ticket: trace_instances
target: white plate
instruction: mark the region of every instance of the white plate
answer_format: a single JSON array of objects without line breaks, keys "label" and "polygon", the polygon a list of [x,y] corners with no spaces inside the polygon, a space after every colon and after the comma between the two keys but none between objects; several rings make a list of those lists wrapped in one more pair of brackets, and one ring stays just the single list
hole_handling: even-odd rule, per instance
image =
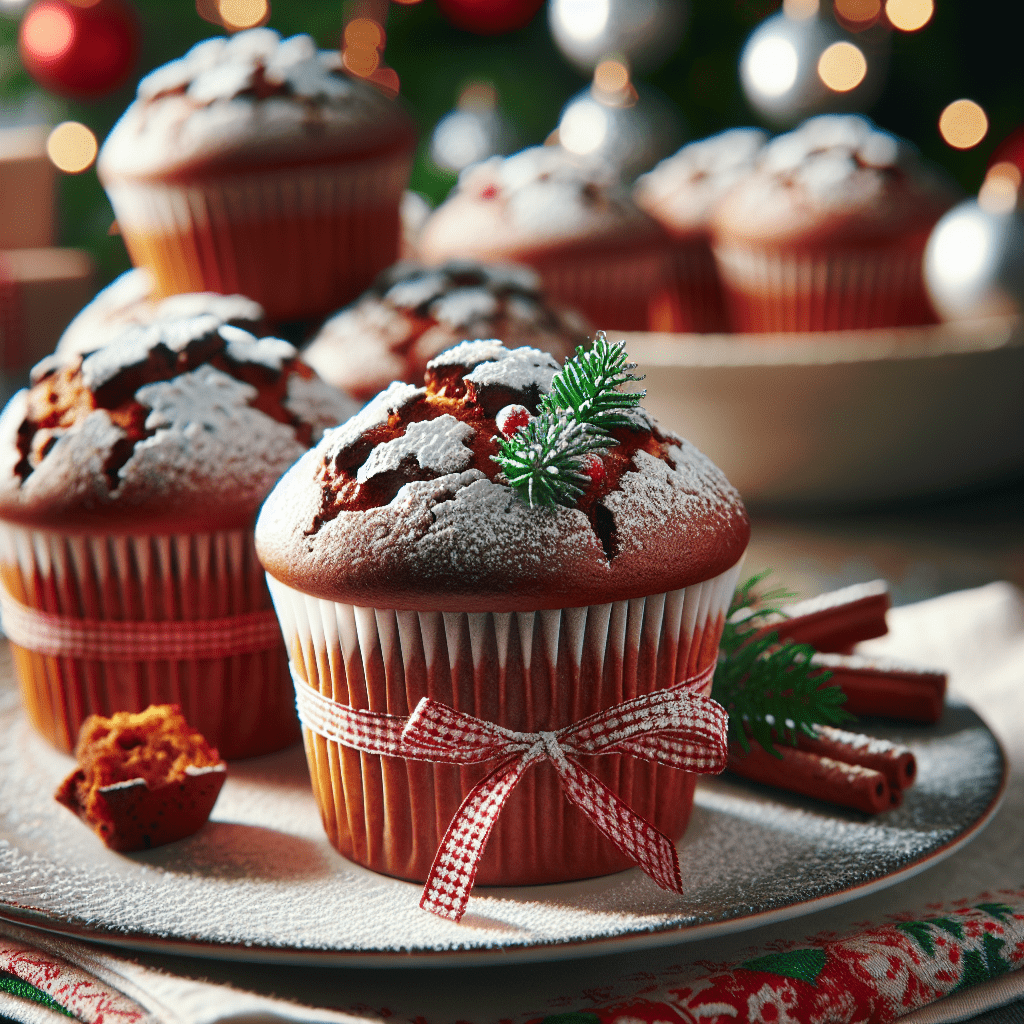
[{"label": "white plate", "polygon": [[72,763],[34,734],[10,699],[0,717],[0,918],[121,947],[226,959],[390,967],[493,964],[583,956],[701,939],[817,911],[895,883],[937,862],[971,839],[993,816],[1005,785],[1006,760],[990,731],[966,706],[950,706],[938,726],[871,730],[910,743],[918,758],[919,776],[900,809],[873,818],[728,778],[705,780],[698,787],[694,817],[679,849],[686,895],[666,893],[638,871],[568,884],[476,891],[462,924],[456,925],[418,910],[419,886],[367,872],[338,856],[324,836],[311,794],[301,748],[233,765],[211,821],[193,837],[146,853],[124,856],[109,851],[51,796]]},{"label": "white plate", "polygon": [[1002,319],[968,325],[784,335],[685,335],[609,332],[611,340],[626,339],[629,354],[646,376],[646,408],[667,427],[688,438],[720,466],[745,499],[757,503],[866,503],[899,499],[1009,479],[1024,472],[1024,335],[1015,321]]}]

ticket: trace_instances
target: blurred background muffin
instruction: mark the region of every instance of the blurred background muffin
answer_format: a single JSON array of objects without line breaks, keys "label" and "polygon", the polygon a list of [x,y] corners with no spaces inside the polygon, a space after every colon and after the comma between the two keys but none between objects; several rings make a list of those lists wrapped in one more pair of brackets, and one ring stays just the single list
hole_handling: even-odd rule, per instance
[{"label": "blurred background muffin", "polygon": [[527,346],[543,349],[562,361],[589,340],[589,327],[582,317],[570,310],[553,308],[546,302],[538,275],[527,266],[483,262],[456,259],[431,269],[412,261],[397,264],[380,275],[371,290],[327,321],[302,356],[323,378],[360,400],[368,400],[396,379],[413,383],[422,379],[428,362],[440,352],[465,340],[497,338],[510,347]]},{"label": "blurred background muffin", "polygon": [[638,205],[658,221],[673,239],[675,299],[672,330],[704,333],[728,331],[729,327],[724,298],[711,248],[709,222],[713,207],[731,187],[753,169],[757,155],[767,140],[767,133],[760,129],[736,128],[685,146],[637,180],[633,194]]},{"label": "blurred background muffin", "polygon": [[401,106],[367,84],[342,74],[338,53],[321,51],[307,34],[284,39],[272,29],[260,28],[202,41],[181,58],[154,70],[139,83],[138,96],[105,140],[97,168],[134,264],[151,269],[160,295],[209,290],[247,295],[262,304],[272,322],[320,317],[356,295],[399,255],[399,206],[408,177],[416,135],[412,121]]},{"label": "blurred background muffin", "polygon": [[530,148],[507,158],[495,157],[465,170],[451,196],[427,218],[418,240],[418,257],[430,266],[461,258],[524,263],[536,269],[551,300],[577,308],[599,329],[642,330],[672,329],[671,246],[668,236],[656,222],[637,207],[611,171],[599,163],[584,160],[556,146]]},{"label": "blurred background muffin", "polygon": [[931,228],[958,197],[958,191],[944,176],[921,161],[913,147],[859,116],[822,115],[771,141],[760,154],[755,172],[743,178],[715,209],[711,227],[715,254],[727,295],[734,330],[746,332],[808,331],[893,327],[934,323],[936,318],[924,286],[921,261]]}]

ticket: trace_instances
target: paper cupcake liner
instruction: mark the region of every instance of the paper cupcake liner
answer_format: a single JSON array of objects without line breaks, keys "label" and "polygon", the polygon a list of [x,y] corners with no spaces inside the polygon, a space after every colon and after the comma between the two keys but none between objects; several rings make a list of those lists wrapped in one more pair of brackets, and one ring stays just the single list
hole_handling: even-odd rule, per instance
[{"label": "paper cupcake liner", "polygon": [[725,299],[717,267],[707,237],[701,236],[693,239],[677,240],[672,254],[673,268],[674,301],[671,310],[672,325],[668,329],[675,332],[714,333],[728,332],[730,328]]},{"label": "paper cupcake liner", "polygon": [[[739,573],[739,564],[713,579],[681,590],[610,604],[532,612],[440,613],[366,608],[314,598],[267,577],[296,675],[330,699],[362,709],[406,717],[425,696],[473,716],[518,731],[557,730],[602,709],[688,679],[714,663],[723,624]],[[329,840],[344,856],[374,870],[406,879],[424,881],[450,822],[465,797],[494,765],[455,766],[364,754],[302,728],[313,787]],[[553,768],[544,762],[531,769],[509,798],[490,836],[476,878],[477,884],[533,884],[596,876],[628,868],[633,865],[564,797]],[[640,815],[672,838],[681,837],[690,815],[696,775],[615,753],[586,759],[587,767]]]},{"label": "paper cupcake liner", "polygon": [[672,330],[673,302],[671,260],[667,246],[659,249],[602,252],[598,251],[582,256],[559,254],[557,259],[534,262],[550,300],[577,309],[599,330]]},{"label": "paper cupcake liner", "polygon": [[774,252],[722,244],[714,250],[724,284],[734,330],[748,333],[813,331],[906,326],[934,323],[936,318],[924,288],[922,276],[922,250],[915,248],[825,253],[805,255]]},{"label": "paper cupcake liner", "polygon": [[270,320],[302,319],[327,314],[362,293],[380,271],[397,260],[400,232],[399,205],[409,172],[407,155],[371,163],[326,164],[197,180],[187,183],[115,182],[106,187],[133,264],[147,267],[156,278],[159,295],[206,290],[245,295],[263,304]]},{"label": "paper cupcake liner", "polygon": [[[0,527],[0,582],[12,598],[29,608],[75,620],[98,622],[183,622],[218,619],[267,610],[271,605],[250,530],[155,536],[65,534],[2,523]],[[297,741],[299,734],[284,645],[219,657],[113,659],[44,653],[12,642],[11,647],[24,703],[32,724],[59,749],[72,751],[82,722],[92,713],[108,716],[118,711],[137,712],[154,703],[178,704],[187,721],[229,759],[267,753]]]}]

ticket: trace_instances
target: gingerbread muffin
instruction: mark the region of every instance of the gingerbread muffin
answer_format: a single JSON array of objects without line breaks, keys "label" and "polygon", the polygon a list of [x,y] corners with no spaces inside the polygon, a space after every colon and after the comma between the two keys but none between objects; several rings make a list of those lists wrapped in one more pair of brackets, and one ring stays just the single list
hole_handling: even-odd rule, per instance
[{"label": "gingerbread muffin", "polygon": [[430,266],[461,258],[528,264],[539,273],[550,300],[577,309],[600,329],[639,330],[672,329],[671,246],[665,231],[636,205],[607,167],[580,159],[557,146],[534,147],[508,157],[495,157],[464,170],[452,195],[428,217],[419,236],[418,257]]},{"label": "gingerbread muffin", "polygon": [[[457,765],[361,753],[325,721],[350,708],[386,713],[403,723],[426,697],[499,727],[530,732],[560,729],[633,698],[671,687],[699,695],[709,692],[723,622],[750,530],[741,499],[716,468],[688,442],[659,429],[638,406],[616,417],[603,444],[561,466],[564,491],[511,485],[503,444],[521,444],[527,464],[535,428],[545,434],[552,422],[544,413],[560,365],[546,353],[527,348],[509,350],[494,340],[469,342],[446,351],[428,365],[424,387],[396,382],[295,465],[267,499],[257,525],[257,544],[289,647],[311,774],[328,836],[343,855],[391,876],[426,879],[453,814],[494,765]],[[491,832],[475,878],[483,884],[530,884],[599,875],[629,867],[632,861],[562,795],[555,770],[544,762],[512,793]],[[588,769],[631,808],[674,840],[682,834],[690,812],[695,775],[649,761],[614,754],[587,760]],[[600,339],[584,358],[606,362],[622,353]],[[572,444],[592,435],[566,421]]]},{"label": "gingerbread muffin", "polygon": [[122,852],[139,851],[172,842],[195,833],[208,819],[226,776],[226,766],[216,749],[190,727],[175,705],[153,705],[138,713],[119,712],[108,718],[92,714],[83,724],[74,753],[80,766],[64,780],[54,797],[81,818],[109,848]]},{"label": "gingerbread muffin", "polygon": [[150,72],[138,85],[138,95],[104,142],[97,165],[134,264],[152,270],[159,295],[207,291],[243,294],[262,304],[271,322],[321,317],[360,294],[399,255],[399,207],[409,174],[417,135],[412,120],[403,108],[370,85],[342,74],[338,52],[321,52],[306,34],[283,39],[272,29],[258,28],[200,42],[181,58]]},{"label": "gingerbread muffin", "polygon": [[746,175],[752,171],[758,154],[767,140],[767,133],[759,129],[736,128],[687,145],[639,178],[634,187],[633,196],[638,205],[658,221],[673,239],[674,275],[677,305],[674,311],[673,331],[708,333],[729,331],[729,322],[723,294],[711,248],[710,227],[711,213],[718,201]]},{"label": "gingerbread muffin", "polygon": [[589,328],[579,315],[547,305],[538,275],[527,266],[459,260],[431,269],[414,262],[402,262],[384,272],[360,299],[328,320],[302,356],[324,379],[363,401],[370,399],[395,379],[414,383],[422,380],[428,363],[436,354],[465,340],[497,338],[510,347],[531,346],[545,350],[561,360],[571,356],[577,346],[587,343]]},{"label": "gingerbread muffin", "polygon": [[774,138],[761,153],[756,172],[744,178],[717,206],[711,222],[715,254],[725,286],[734,329],[745,332],[810,331],[904,326],[936,322],[923,282],[922,257],[931,228],[958,196],[953,186],[921,161],[911,146],[859,116],[824,115],[810,119],[793,132]]},{"label": "gingerbread muffin", "polygon": [[221,295],[213,292],[185,293],[158,300],[153,298],[154,282],[152,275],[145,268],[136,268],[121,275],[99,293],[75,317],[58,340],[57,351],[61,353],[86,353],[95,350],[115,338],[127,327],[167,319],[177,319],[209,314],[228,324],[261,334],[265,323],[265,313],[259,304],[241,295]]},{"label": "gingerbread muffin", "polygon": [[16,394],[0,417],[0,600],[26,709],[33,724],[56,746],[68,751],[88,715],[140,710],[152,703],[173,703],[229,759],[281,748],[297,736],[285,655],[252,543],[256,511],[278,478],[330,426],[350,414],[355,405],[316,377],[287,342],[253,335],[205,316],[134,327],[91,355],[51,355],[34,369],[31,387]]}]

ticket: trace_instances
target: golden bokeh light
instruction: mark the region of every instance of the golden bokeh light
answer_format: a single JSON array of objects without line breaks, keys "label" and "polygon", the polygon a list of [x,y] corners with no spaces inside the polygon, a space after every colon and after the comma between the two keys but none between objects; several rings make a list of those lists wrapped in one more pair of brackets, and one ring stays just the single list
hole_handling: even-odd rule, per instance
[{"label": "golden bokeh light", "polygon": [[938,126],[941,136],[949,146],[959,149],[969,149],[980,143],[987,133],[989,125],[987,116],[980,105],[970,99],[959,99],[949,104],[941,113]]},{"label": "golden bokeh light", "polygon": [[365,78],[371,76],[378,69],[380,62],[380,56],[376,49],[370,48],[347,48],[343,55],[343,63],[350,72],[358,77]]},{"label": "golden bokeh light", "polygon": [[861,50],[853,43],[842,41],[833,44],[824,51],[819,59],[817,70],[822,82],[831,90],[837,92],[847,92],[857,87],[865,78],[867,71],[867,61]]},{"label": "golden bokeh light", "polygon": [[794,20],[805,20],[814,16],[818,13],[819,7],[819,0],[784,0],[783,5],[784,12],[787,17]]},{"label": "golden bokeh light", "polygon": [[461,92],[457,101],[457,107],[464,110],[479,111],[488,111],[496,109],[498,96],[495,86],[491,82],[478,81],[469,83]]},{"label": "golden bokeh light", "polygon": [[630,82],[630,74],[628,69],[622,62],[612,59],[608,59],[599,63],[595,69],[593,84],[599,91],[607,93],[617,93],[627,88]]},{"label": "golden bokeh light", "polygon": [[226,29],[233,31],[242,30],[255,27],[264,23],[269,19],[270,11],[268,0],[218,0],[217,5],[219,16]]},{"label": "golden bokeh light", "polygon": [[881,13],[882,7],[882,0],[835,0],[834,11],[840,18],[856,26],[866,27],[877,19]]},{"label": "golden bokeh light", "polygon": [[66,173],[73,174],[80,173],[88,169],[94,163],[98,150],[96,135],[86,126],[76,121],[67,121],[56,126],[48,136],[46,147],[49,158],[58,169]]},{"label": "golden bokeh light", "polygon": [[931,20],[935,9],[934,0],[886,0],[885,9],[886,15],[889,21],[895,28],[905,32],[911,32],[919,30]]},{"label": "golden bokeh light", "polygon": [[1015,189],[1020,187],[1022,180],[1022,173],[1019,167],[1015,164],[1008,161],[1002,161],[995,164],[987,171],[986,180],[992,178],[1000,178],[1009,180]]},{"label": "golden bokeh light", "polygon": [[382,47],[385,39],[384,32],[380,25],[375,21],[369,18],[356,18],[349,22],[344,31],[344,42],[347,49],[362,50],[374,50]]}]

